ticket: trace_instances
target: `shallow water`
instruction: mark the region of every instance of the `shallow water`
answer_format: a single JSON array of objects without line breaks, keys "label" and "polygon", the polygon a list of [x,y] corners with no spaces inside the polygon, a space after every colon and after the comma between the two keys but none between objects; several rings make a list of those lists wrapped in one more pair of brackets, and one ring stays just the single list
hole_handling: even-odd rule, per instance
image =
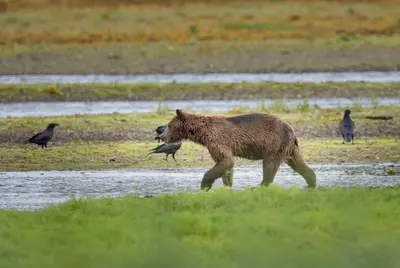
[{"label": "shallow water", "polygon": [[[44,171],[22,172],[0,172],[0,207],[5,209],[32,210],[42,209],[49,205],[63,202],[71,198],[84,196],[99,197],[119,197],[135,193],[140,196],[165,194],[186,191],[194,192],[199,191],[199,186],[203,174],[208,168],[181,168],[159,169],[130,169],[95,171]],[[318,187],[334,186],[345,187],[359,186],[372,187],[400,185],[400,175],[392,176],[387,175],[388,168],[393,167],[399,170],[400,164],[389,164],[318,165],[311,165],[315,170],[318,180]],[[257,187],[261,181],[262,173],[261,165],[254,165],[250,166],[235,166],[233,189],[240,190],[246,187]],[[285,164],[280,167],[274,183],[281,187],[306,187],[306,182]],[[222,186],[221,178],[215,182],[214,187]]]},{"label": "shallow water", "polygon": [[[34,102],[8,103],[0,105],[0,117],[51,116],[81,114],[88,114],[111,113],[115,112],[122,113],[149,112],[155,112],[159,107],[160,103],[157,101],[98,101],[94,102]],[[206,111],[222,112],[241,107],[254,108],[261,105],[262,100],[181,100],[179,101],[164,101],[161,106],[173,109],[179,108],[185,110],[200,111],[208,110]],[[358,98],[354,99],[338,98],[312,98],[307,100],[310,106],[317,104],[319,107],[324,108],[349,107],[356,103],[360,104],[364,107],[368,107],[372,106],[372,100],[369,98]],[[386,106],[389,105],[400,105],[400,100],[395,98],[376,98],[377,104]],[[282,101],[287,107],[295,107],[304,103],[304,99],[287,99]],[[278,100],[265,99],[263,104],[266,108]]]},{"label": "shallow water", "polygon": [[223,82],[259,82],[263,81],[282,82],[326,82],[330,81],[335,82],[363,81],[368,82],[400,82],[400,71],[386,72],[318,72],[296,73],[222,73],[200,74],[159,74],[137,75],[110,75],[106,74],[90,75],[33,75],[26,74],[24,75],[0,75],[0,84],[25,84],[70,83],[83,83],[87,84],[96,83],[136,83],[159,82],[196,83]]}]

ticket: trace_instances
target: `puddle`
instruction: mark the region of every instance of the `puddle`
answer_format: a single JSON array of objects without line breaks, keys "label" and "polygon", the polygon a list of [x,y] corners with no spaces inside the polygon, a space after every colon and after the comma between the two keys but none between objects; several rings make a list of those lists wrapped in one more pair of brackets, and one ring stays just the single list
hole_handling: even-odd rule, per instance
[{"label": "puddle", "polygon": [[318,72],[296,73],[220,73],[198,74],[159,74],[137,75],[112,75],[104,74],[82,75],[31,75],[27,74],[23,75],[0,75],[0,84],[33,84],[76,83],[92,84],[93,83],[138,83],[157,82],[198,83],[221,82],[229,83],[244,82],[260,82],[264,81],[279,82],[329,82],[327,81],[338,82],[363,81],[368,82],[400,82],[400,71],[386,72],[372,72]]},{"label": "puddle", "polygon": [[[154,112],[158,109],[160,105],[158,101],[106,101],[82,102],[34,102],[8,103],[0,105],[0,117],[5,117],[9,116],[14,117],[41,116],[54,116],[80,114],[98,114],[102,113],[106,114],[115,112],[120,113]],[[178,108],[186,110],[224,112],[236,108],[244,107],[253,109],[262,104],[262,100],[193,100],[165,101],[162,103],[163,107],[168,107],[174,109]],[[364,107],[369,107],[373,105],[371,98],[356,98],[352,99],[342,98],[309,98],[308,103],[312,106],[317,105],[322,108],[350,107],[355,104],[360,104]],[[376,103],[383,106],[394,105],[400,105],[400,100],[396,98],[376,98]],[[304,99],[287,99],[282,101],[288,108],[293,108],[304,103]],[[263,103],[265,107],[271,106],[273,103],[277,103],[277,100],[269,99],[265,99]]]},{"label": "puddle", "polygon": [[[111,197],[115,198],[135,193],[141,196],[150,195],[156,195],[186,191],[194,192],[199,191],[199,187],[203,174],[209,167],[203,168],[140,169],[103,170],[99,171],[44,171],[22,172],[0,172],[0,207],[6,209],[29,210],[44,209],[47,205],[61,203],[71,198],[84,196],[99,197]],[[344,164],[342,165],[311,165],[315,170],[318,181],[318,187],[328,187],[332,186],[347,187],[357,186],[372,187],[388,187],[400,184],[400,174],[393,176],[387,176],[387,170],[392,167],[400,171],[400,164]],[[235,166],[233,189],[240,190],[246,187],[257,187],[261,181],[262,175],[261,165]],[[280,167],[274,183],[281,187],[306,187],[306,183],[301,177],[285,164]],[[222,186],[221,178],[215,182],[214,187]]]}]

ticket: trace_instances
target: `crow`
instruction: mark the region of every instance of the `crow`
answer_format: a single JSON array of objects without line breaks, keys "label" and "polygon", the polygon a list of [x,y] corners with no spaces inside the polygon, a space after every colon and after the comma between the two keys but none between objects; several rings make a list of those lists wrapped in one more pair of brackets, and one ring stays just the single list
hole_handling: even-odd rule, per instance
[{"label": "crow", "polygon": [[168,163],[168,155],[171,154],[176,163],[175,154],[180,148],[182,144],[182,142],[178,142],[176,143],[169,143],[167,144],[165,143],[156,147],[156,148],[151,149],[149,154],[148,155],[155,153],[165,153],[166,155],[166,159],[165,159]]},{"label": "crow", "polygon": [[28,141],[28,143],[33,143],[42,146],[42,148],[46,147],[47,149],[47,144],[50,139],[52,138],[53,134],[54,128],[60,124],[54,123],[50,123],[45,130],[32,136]]},{"label": "crow", "polygon": [[349,110],[345,110],[344,115],[342,120],[340,121],[339,126],[340,131],[343,138],[343,143],[352,141],[352,144],[354,144],[354,127],[355,129],[354,122],[350,119],[350,115],[351,111]]},{"label": "crow", "polygon": [[160,143],[160,139],[159,136],[164,132],[167,127],[167,125],[162,125],[164,126],[158,126],[155,130],[157,134],[157,137],[156,135],[155,140],[158,140],[158,143]]}]

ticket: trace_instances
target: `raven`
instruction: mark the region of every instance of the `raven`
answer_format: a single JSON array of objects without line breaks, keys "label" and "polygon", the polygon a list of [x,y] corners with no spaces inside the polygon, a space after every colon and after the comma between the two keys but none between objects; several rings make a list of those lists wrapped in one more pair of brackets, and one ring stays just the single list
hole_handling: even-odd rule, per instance
[{"label": "raven", "polygon": [[351,111],[349,110],[345,110],[344,115],[342,120],[340,121],[339,126],[340,131],[343,138],[343,143],[352,141],[352,144],[354,144],[354,127],[355,129],[354,122],[350,119],[350,115]]},{"label": "raven", "polygon": [[50,123],[45,130],[32,136],[28,141],[28,143],[34,143],[38,145],[42,146],[42,148],[46,147],[47,149],[47,145],[48,141],[52,138],[55,126],[56,126],[60,125],[56,123]]},{"label": "raven", "polygon": [[160,142],[160,140],[159,135],[160,135],[164,132],[167,127],[167,125],[162,125],[164,126],[158,126],[155,131],[156,131],[157,135],[155,138],[156,141],[157,139],[159,144]]},{"label": "raven", "polygon": [[156,148],[151,149],[149,154],[148,155],[155,153],[165,153],[166,155],[166,159],[165,159],[168,163],[168,155],[171,154],[176,163],[175,154],[180,148],[182,144],[182,142],[178,142],[176,143],[169,143],[167,144],[165,143],[156,147]]}]

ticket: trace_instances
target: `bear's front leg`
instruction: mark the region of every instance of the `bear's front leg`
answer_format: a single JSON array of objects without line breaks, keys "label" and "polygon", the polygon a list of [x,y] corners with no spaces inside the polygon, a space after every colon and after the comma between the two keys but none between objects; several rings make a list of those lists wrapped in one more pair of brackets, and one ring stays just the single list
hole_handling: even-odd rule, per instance
[{"label": "bear's front leg", "polygon": [[233,158],[227,157],[219,161],[209,170],[204,174],[201,184],[201,190],[205,190],[208,191],[212,188],[212,184],[219,178],[226,174],[226,172],[232,170],[234,165],[234,161]]}]

